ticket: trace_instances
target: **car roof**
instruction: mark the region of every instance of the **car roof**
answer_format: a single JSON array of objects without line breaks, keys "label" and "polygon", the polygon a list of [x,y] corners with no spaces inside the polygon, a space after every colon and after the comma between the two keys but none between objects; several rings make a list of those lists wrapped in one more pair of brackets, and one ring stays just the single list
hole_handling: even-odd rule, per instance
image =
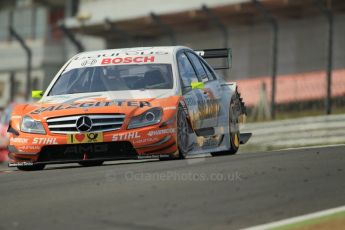
[{"label": "car roof", "polygon": [[103,55],[107,56],[111,55],[115,56],[126,55],[126,54],[131,55],[140,54],[159,53],[163,53],[172,54],[176,53],[179,49],[187,48],[188,47],[178,46],[156,46],[154,47],[135,47],[129,48],[109,49],[99,50],[82,52],[74,56],[73,59],[85,57],[95,57],[99,55]]}]

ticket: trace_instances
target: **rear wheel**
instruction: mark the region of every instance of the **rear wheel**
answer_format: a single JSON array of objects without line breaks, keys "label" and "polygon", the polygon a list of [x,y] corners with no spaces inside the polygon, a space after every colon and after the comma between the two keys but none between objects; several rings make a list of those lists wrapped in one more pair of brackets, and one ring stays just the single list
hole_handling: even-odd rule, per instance
[{"label": "rear wheel", "polygon": [[225,151],[211,153],[212,156],[232,155],[236,154],[239,148],[240,140],[239,123],[239,119],[237,113],[237,111],[239,103],[239,99],[236,93],[235,96],[231,99],[229,115],[229,131],[230,145],[230,149]]},{"label": "rear wheel", "polygon": [[79,165],[86,167],[99,166],[100,166],[105,162],[103,161],[87,161],[83,162],[79,162]]},{"label": "rear wheel", "polygon": [[24,171],[35,171],[42,170],[46,167],[45,166],[44,164],[38,164],[40,165],[25,166],[17,166],[18,169]]}]

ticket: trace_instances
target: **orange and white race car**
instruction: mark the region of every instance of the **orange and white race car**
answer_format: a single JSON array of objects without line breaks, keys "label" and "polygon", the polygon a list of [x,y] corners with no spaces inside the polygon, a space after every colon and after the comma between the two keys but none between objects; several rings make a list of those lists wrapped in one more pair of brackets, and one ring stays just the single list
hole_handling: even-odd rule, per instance
[{"label": "orange and white race car", "polygon": [[80,53],[69,60],[57,74],[45,92],[33,90],[33,97],[41,99],[34,104],[17,104],[13,110],[8,132],[10,133],[9,154],[10,159],[9,166],[15,166],[22,170],[42,170],[46,164],[69,163],[75,162],[85,166],[100,165],[107,160],[156,158],[163,159],[185,158],[187,155],[210,152],[214,155],[235,154],[241,144],[249,140],[250,134],[240,136],[239,121],[246,112],[235,83],[226,83],[204,59],[211,58],[227,58],[229,62],[232,54],[230,49],[205,50],[196,52],[186,47],[174,46],[171,47],[148,47],[105,50]]}]

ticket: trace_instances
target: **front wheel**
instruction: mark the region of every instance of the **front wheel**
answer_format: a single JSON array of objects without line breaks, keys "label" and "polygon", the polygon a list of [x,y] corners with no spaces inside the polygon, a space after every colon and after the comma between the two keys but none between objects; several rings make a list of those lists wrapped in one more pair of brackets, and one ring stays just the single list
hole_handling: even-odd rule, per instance
[{"label": "front wheel", "polygon": [[189,148],[188,143],[189,145],[189,126],[186,115],[182,106],[180,105],[178,109],[177,116],[177,142],[178,154],[177,156],[163,157],[158,158],[162,161],[180,159],[185,159],[188,153]]},{"label": "front wheel", "polygon": [[185,159],[187,155],[188,151],[189,137],[188,130],[188,124],[187,120],[186,115],[182,107],[180,106],[178,110],[177,119],[177,142],[179,154],[179,158],[181,159]]}]

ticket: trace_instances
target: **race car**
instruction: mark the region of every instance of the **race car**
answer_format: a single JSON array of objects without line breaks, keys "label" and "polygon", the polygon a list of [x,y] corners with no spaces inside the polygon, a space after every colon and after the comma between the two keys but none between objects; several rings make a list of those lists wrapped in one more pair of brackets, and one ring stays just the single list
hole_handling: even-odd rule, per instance
[{"label": "race car", "polygon": [[245,143],[251,134],[240,135],[239,122],[245,114],[245,106],[234,82],[228,84],[205,60],[209,58],[222,58],[227,60],[227,65],[220,68],[229,68],[231,60],[231,49],[221,49],[194,51],[190,48],[179,46],[169,47],[148,47],[104,50],[79,53],[73,57],[61,68],[45,91],[33,91],[33,98],[41,98],[36,103],[15,105],[8,130],[10,134],[9,154],[10,160],[9,165],[22,170],[42,170],[47,164],[78,163],[83,166],[92,166],[101,165],[104,161],[124,159],[138,159],[157,158],[162,160],[169,159],[182,159],[194,154],[210,153],[214,156],[230,154],[234,154],[238,151],[240,143]]}]

